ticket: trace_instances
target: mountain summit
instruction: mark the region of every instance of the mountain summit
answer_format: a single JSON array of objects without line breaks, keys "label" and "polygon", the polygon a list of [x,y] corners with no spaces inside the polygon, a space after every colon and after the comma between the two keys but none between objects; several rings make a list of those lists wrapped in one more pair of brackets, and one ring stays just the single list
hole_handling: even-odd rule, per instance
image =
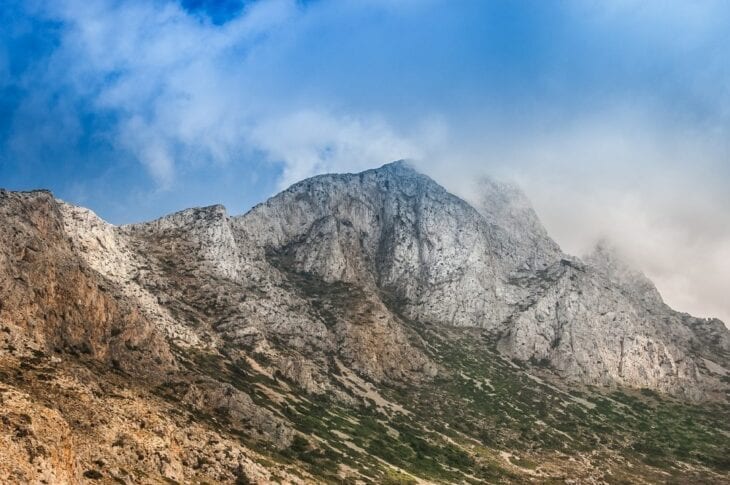
[{"label": "mountain summit", "polygon": [[[647,277],[627,266],[606,243],[583,260],[564,254],[547,233],[523,193],[515,187],[485,179],[480,186],[482,196],[475,208],[402,161],[360,173],[319,175],[296,184],[240,216],[230,216],[222,206],[190,209],[147,223],[115,227],[90,211],[55,200],[49,192],[0,192],[0,347],[0,390],[6,411],[0,480],[74,483],[104,477],[129,483],[206,480],[245,483],[333,481],[407,483],[415,480],[465,483],[542,481],[569,477],[600,482],[617,477],[654,481],[667,475],[718,483],[727,477],[727,404],[730,333],[720,321],[695,318],[670,309]],[[681,435],[681,447],[666,449],[657,444]]]}]

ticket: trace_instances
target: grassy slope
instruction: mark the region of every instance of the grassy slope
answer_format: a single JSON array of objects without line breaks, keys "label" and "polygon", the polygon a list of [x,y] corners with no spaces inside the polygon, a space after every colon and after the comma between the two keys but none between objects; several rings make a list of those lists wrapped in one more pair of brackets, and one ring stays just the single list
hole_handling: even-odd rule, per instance
[{"label": "grassy slope", "polygon": [[[488,337],[475,330],[436,330],[420,328],[423,337],[432,343],[431,356],[446,369],[434,381],[421,385],[380,387],[384,398],[408,410],[404,413],[371,401],[369,405],[348,406],[321,396],[301,395],[291,383],[255,372],[249,367],[227,364],[222,357],[200,354],[194,366],[251,394],[258,403],[289,419],[303,435],[285,451],[266,450],[272,460],[284,463],[297,462],[324,481],[341,483],[358,479],[380,483],[410,483],[420,479],[436,482],[489,483],[522,483],[531,478],[547,483],[560,483],[567,478],[596,478],[612,483],[662,482],[675,483],[720,483],[729,479],[730,407],[718,404],[693,406],[648,392],[577,390],[565,392],[496,354]],[[287,397],[276,404],[267,389]]]}]

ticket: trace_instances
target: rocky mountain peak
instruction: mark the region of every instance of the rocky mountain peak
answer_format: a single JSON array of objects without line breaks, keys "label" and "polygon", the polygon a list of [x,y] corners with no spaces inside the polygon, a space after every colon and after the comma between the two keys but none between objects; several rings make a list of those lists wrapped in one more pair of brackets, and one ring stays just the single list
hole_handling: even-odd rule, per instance
[{"label": "rocky mountain peak", "polygon": [[498,315],[504,305],[498,301],[494,292],[501,277],[514,262],[503,231],[488,224],[476,210],[463,200],[449,193],[430,178],[417,172],[405,162],[398,162],[358,174],[322,175],[296,184],[236,220],[236,226],[243,239],[258,247],[265,247],[275,252],[287,252],[295,269],[316,274],[328,281],[344,281],[361,285],[386,294],[410,317],[457,325],[489,326],[500,319]]},{"label": "rocky mountain peak", "polygon": [[491,224],[502,229],[509,239],[506,243],[513,249],[522,268],[543,269],[563,257],[562,251],[556,242],[551,239],[538,217],[529,200],[519,187],[513,184],[501,182],[488,178],[483,178],[479,183],[479,199],[476,207],[485,219]]},{"label": "rocky mountain peak", "polygon": [[144,228],[149,231],[160,230],[176,229],[194,226],[199,227],[223,222],[228,216],[226,208],[221,203],[209,206],[190,208],[186,209],[164,216],[152,221],[127,225],[122,227],[132,230]]},{"label": "rocky mountain peak", "polygon": [[593,251],[582,259],[597,271],[604,275],[616,285],[622,288],[632,296],[641,300],[646,304],[652,306],[663,305],[662,297],[653,282],[642,272],[630,266],[617,246],[607,239],[602,237],[596,244]]},{"label": "rocky mountain peak", "polygon": [[396,174],[403,175],[416,176],[424,176],[419,172],[418,172],[414,166],[410,161],[403,159],[395,161],[383,165],[379,168],[372,170],[379,171],[387,171],[392,172]]}]

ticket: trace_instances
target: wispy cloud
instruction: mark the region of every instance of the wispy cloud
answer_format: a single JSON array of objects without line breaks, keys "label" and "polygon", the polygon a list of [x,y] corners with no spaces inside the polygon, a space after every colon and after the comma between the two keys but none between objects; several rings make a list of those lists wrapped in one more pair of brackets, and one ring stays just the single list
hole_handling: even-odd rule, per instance
[{"label": "wispy cloud", "polygon": [[242,69],[256,43],[299,13],[295,2],[280,1],[255,3],[239,17],[220,27],[190,15],[177,4],[162,2],[85,2],[69,0],[54,3],[44,8],[42,14],[63,24],[59,48],[51,54],[45,74],[50,85],[65,87],[63,94],[83,103],[82,111],[89,109],[115,117],[107,135],[120,149],[127,151],[145,166],[161,187],[168,188],[173,184],[179,163],[226,163],[245,146],[256,94],[246,89],[246,70]]},{"label": "wispy cloud", "polygon": [[[335,170],[343,167],[362,168],[395,158],[418,155],[411,144],[398,135],[377,113],[340,113],[318,103],[280,99],[263,82],[270,56],[279,57],[296,39],[291,32],[308,26],[310,12],[293,0],[271,0],[252,3],[236,17],[218,26],[169,2],[125,2],[64,0],[40,7],[38,16],[61,23],[59,46],[34,69],[35,84],[44,86],[28,101],[46,103],[60,95],[79,109],[74,115],[81,119],[88,112],[113,118],[102,135],[117,148],[140,162],[163,190],[173,188],[178,171],[192,165],[230,163],[252,153],[262,153],[274,163],[283,165],[282,184],[326,170]],[[26,128],[16,129],[16,147],[28,146]]]},{"label": "wispy cloud", "polygon": [[386,123],[373,117],[362,119],[351,117],[336,117],[319,111],[299,111],[286,116],[266,120],[253,128],[250,139],[254,145],[260,147],[272,160],[282,160],[287,163],[280,182],[281,189],[313,174],[349,170],[365,170],[382,161],[390,161],[402,158],[417,158],[420,154],[415,145],[402,137],[395,134]]}]

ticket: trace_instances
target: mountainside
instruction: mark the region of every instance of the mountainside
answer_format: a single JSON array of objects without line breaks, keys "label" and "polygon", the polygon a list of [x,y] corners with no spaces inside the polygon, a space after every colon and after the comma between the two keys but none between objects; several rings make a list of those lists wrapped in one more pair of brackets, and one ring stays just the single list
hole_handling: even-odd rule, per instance
[{"label": "mountainside", "polygon": [[648,278],[628,267],[606,242],[583,260],[564,254],[543,228],[525,196],[517,188],[487,180],[480,185],[482,196],[475,208],[401,161],[358,174],[324,175],[302,181],[240,216],[229,216],[223,206],[189,209],[151,222],[118,227],[106,223],[90,211],[55,200],[49,192],[0,192],[0,399],[4,409],[0,431],[0,482],[70,483],[99,480],[127,483],[271,483],[394,483],[427,482],[479,483],[568,482],[589,483],[686,482],[724,483],[730,479],[730,406],[730,333],[721,321],[696,318],[671,310]]}]

